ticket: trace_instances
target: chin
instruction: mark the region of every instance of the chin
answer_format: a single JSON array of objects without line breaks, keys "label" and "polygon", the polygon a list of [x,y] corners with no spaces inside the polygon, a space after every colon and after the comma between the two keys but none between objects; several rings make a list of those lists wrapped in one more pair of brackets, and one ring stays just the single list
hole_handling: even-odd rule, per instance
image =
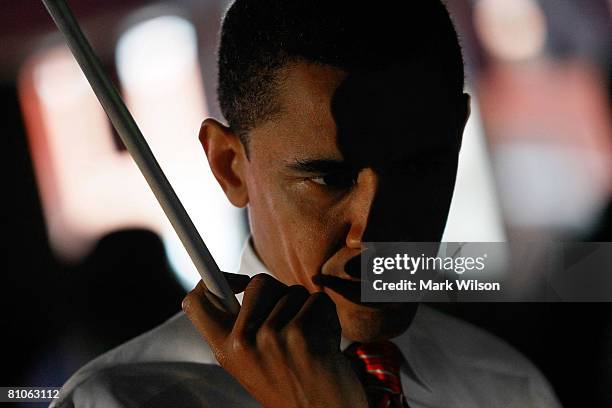
[{"label": "chin", "polygon": [[336,302],[337,310],[342,330],[343,337],[353,341],[365,343],[388,340],[398,336],[405,332],[409,327],[416,313],[418,307],[418,303],[392,303],[378,304],[373,307],[363,304],[358,304],[345,300]]}]

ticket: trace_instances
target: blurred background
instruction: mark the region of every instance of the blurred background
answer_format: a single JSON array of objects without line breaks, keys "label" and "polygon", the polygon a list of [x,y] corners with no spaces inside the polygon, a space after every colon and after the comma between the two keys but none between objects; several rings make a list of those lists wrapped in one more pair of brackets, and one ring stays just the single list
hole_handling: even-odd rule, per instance
[{"label": "blurred background", "polygon": [[[3,333],[1,382],[3,386],[59,386],[82,365],[99,354],[159,324],[179,310],[182,297],[198,278],[193,268],[152,197],[39,0],[1,1],[0,6],[0,95],[2,142],[0,166],[4,190],[1,211],[3,271],[0,275]],[[610,75],[612,63],[612,2],[608,0],[450,0],[446,1],[461,37],[468,73],[467,87],[474,105],[464,139],[455,194],[444,239],[448,241],[563,240],[612,241],[612,144]],[[71,6],[121,92],[161,164],[221,267],[229,272],[237,269],[240,249],[248,231],[245,213],[229,206],[211,174],[197,138],[200,122],[207,116],[221,117],[216,99],[216,48],[221,17],[229,2],[225,0],[181,0],[161,2],[138,0],[69,0]],[[526,354],[545,373],[565,407],[612,407],[612,305],[599,303],[434,305],[492,331]]]}]

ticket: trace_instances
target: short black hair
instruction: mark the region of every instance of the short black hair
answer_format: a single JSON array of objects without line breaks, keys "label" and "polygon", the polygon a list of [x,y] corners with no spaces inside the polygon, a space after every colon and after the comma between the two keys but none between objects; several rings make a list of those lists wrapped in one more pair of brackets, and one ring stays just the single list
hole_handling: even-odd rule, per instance
[{"label": "short black hair", "polygon": [[248,131],[273,117],[281,110],[275,96],[278,87],[280,70],[290,63],[302,61],[333,66],[350,72],[378,70],[395,63],[404,62],[425,63],[440,73],[439,79],[450,93],[462,94],[464,82],[463,61],[458,37],[445,6],[438,0],[415,0],[377,3],[372,1],[367,5],[347,0],[236,0],[227,11],[222,25],[220,46],[218,52],[218,96],[221,110],[229,125],[248,148]]}]

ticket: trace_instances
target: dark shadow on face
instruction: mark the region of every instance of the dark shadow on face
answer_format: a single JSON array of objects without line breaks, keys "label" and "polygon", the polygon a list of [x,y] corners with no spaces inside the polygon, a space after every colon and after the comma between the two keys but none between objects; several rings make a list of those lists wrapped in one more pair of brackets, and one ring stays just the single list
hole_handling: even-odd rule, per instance
[{"label": "dark shadow on face", "polygon": [[332,100],[332,114],[337,126],[337,145],[346,162],[357,169],[370,167],[378,174],[378,187],[363,238],[363,242],[386,242],[395,241],[436,242],[440,240],[443,233],[454,188],[463,123],[465,118],[465,95],[450,95],[447,86],[440,79],[439,73],[413,62],[395,65],[379,71],[350,73],[336,91]]},{"label": "dark shadow on face", "polygon": [[[414,61],[395,65],[379,71],[350,73],[336,90],[331,102],[331,111],[336,124],[337,146],[348,166],[356,169],[371,168],[377,175],[377,187],[361,242],[439,242],[443,234],[454,189],[463,127],[467,112],[467,95],[449,93],[450,87],[444,82],[442,69],[433,69]],[[391,313],[382,313],[378,320],[379,330],[361,330],[366,336],[376,333],[391,337],[405,331],[416,314],[418,303],[368,305]],[[344,265],[345,273],[354,278],[360,278],[360,256],[355,256]],[[359,302],[358,294],[348,291],[337,291],[341,293],[353,293],[353,302]]]}]

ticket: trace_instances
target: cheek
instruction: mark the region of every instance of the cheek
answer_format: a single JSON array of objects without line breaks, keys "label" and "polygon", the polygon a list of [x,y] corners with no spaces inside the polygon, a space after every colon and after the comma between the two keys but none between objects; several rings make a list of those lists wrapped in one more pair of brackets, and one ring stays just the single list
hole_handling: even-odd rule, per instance
[{"label": "cheek", "polygon": [[301,284],[312,290],[317,289],[312,278],[319,273],[321,267],[337,248],[334,231],[338,229],[333,222],[334,218],[330,212],[326,212],[293,189],[282,182],[253,174],[249,189],[249,210],[252,232],[259,255],[274,275],[285,284]]}]

